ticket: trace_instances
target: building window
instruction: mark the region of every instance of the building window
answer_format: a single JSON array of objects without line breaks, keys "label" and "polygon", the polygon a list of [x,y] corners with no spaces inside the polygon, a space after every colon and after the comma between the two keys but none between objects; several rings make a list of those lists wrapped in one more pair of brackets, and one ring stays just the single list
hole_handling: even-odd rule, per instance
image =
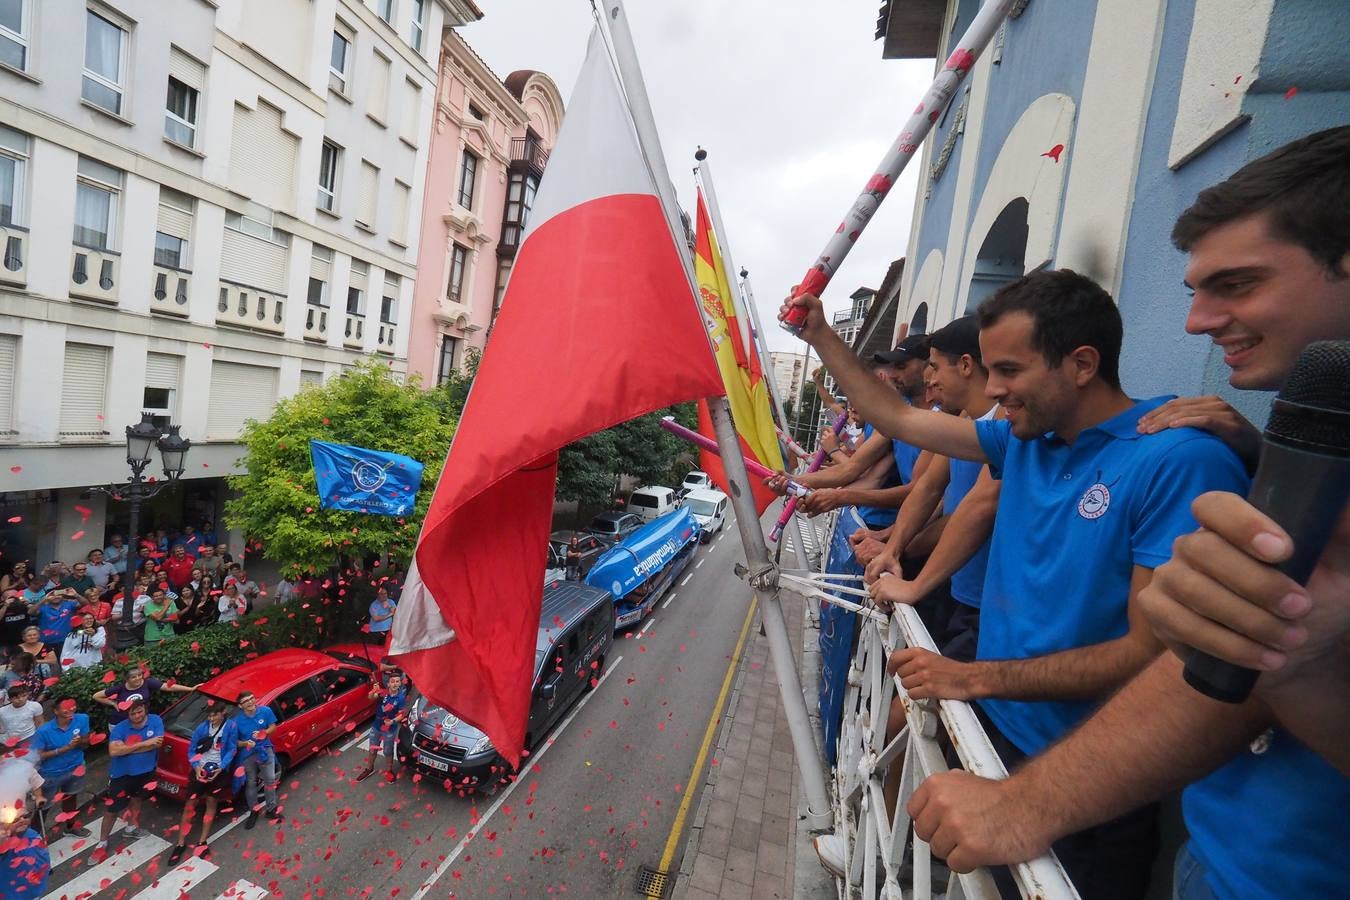
[{"label": "building window", "polygon": [[467,107],[469,116],[481,122],[485,120],[485,114],[474,104],[470,102]]},{"label": "building window", "polygon": [[312,276],[308,280],[307,301],[308,305],[320,307],[326,307],[327,284],[323,281]]},{"label": "building window", "polygon": [[410,44],[415,51],[421,52],[424,38],[425,26],[425,0],[410,0],[411,23],[410,36]]},{"label": "building window", "polygon": [[155,265],[169,267],[177,269],[185,268],[184,264],[187,244],[185,240],[157,232],[154,256]]},{"label": "building window", "polygon": [[332,250],[315,244],[312,252],[311,269],[307,293],[307,304],[323,308],[328,308],[329,281],[331,277],[331,267],[333,256]]},{"label": "building window", "polygon": [[396,324],[398,296],[401,290],[401,280],[398,275],[386,274],[385,279],[385,287],[381,302],[380,321],[387,324]]},{"label": "building window", "polygon": [[377,0],[377,10],[380,17],[387,23],[392,23],[394,18],[395,6],[395,0]]},{"label": "building window", "polygon": [[468,250],[459,244],[452,244],[450,272],[447,288],[447,298],[454,302],[462,302],[463,285],[466,272]]},{"label": "building window", "polygon": [[381,125],[386,123],[392,64],[390,60],[377,51],[372,56],[372,65],[370,73],[370,82],[367,88],[367,115]]},{"label": "building window", "polygon": [[335,208],[335,195],[342,149],[331,141],[325,140],[322,145],[317,202],[318,208],[332,212]]},{"label": "building window", "polygon": [[29,48],[29,30],[31,26],[30,0],[0,0],[0,62],[19,70],[26,70]]},{"label": "building window", "polygon": [[500,260],[498,266],[494,295],[492,316],[494,320],[500,312],[503,303],[508,281],[512,268],[512,262],[508,260]]},{"label": "building window", "polygon": [[124,88],[124,75],[126,68],[127,32],[121,27],[104,17],[90,10],[86,17],[87,26],[82,91],[82,97],[93,104],[115,114],[122,114]]},{"label": "building window", "polygon": [[479,159],[473,152],[465,149],[462,155],[458,196],[458,204],[465,209],[472,210],[475,190],[475,184]]},{"label": "building window", "polygon": [[155,424],[164,429],[177,413],[176,402],[179,383],[181,379],[181,366],[182,358],[178,356],[151,352],[147,356],[145,385],[143,389],[143,397],[142,410],[152,414]]},{"label": "building window", "polygon": [[197,111],[198,92],[171,76],[168,80],[165,126],[165,135],[171,140],[188,147],[194,147]]},{"label": "building window", "polygon": [[346,95],[348,88],[348,75],[350,60],[350,50],[354,35],[352,29],[339,21],[334,31],[330,55],[330,76],[329,83],[330,89]]},{"label": "building window", "polygon": [[456,370],[456,360],[458,340],[449,336],[443,336],[438,360],[437,379],[437,386],[442,385],[452,378]]},{"label": "building window", "polygon": [[394,185],[392,217],[393,221],[390,230],[390,240],[403,246],[407,246],[408,222],[410,215],[410,200],[411,190],[410,186],[396,180]]},{"label": "building window", "polygon": [[0,125],[0,225],[14,225],[23,222],[23,207],[27,160],[29,155],[29,138],[25,134]]},{"label": "building window", "polygon": [[411,145],[416,146],[418,142],[421,99],[421,87],[411,79],[405,79],[405,93],[400,132],[400,137]]},{"label": "building window", "polygon": [[107,434],[105,422],[109,366],[111,351],[109,347],[77,343],[66,343],[58,427],[58,434],[63,437],[71,436],[100,437]]},{"label": "building window", "polygon": [[365,292],[368,287],[369,266],[367,263],[354,260],[351,265],[349,285],[347,294],[346,311],[349,315],[358,316],[364,316],[364,298]]},{"label": "building window", "polygon": [[114,248],[119,199],[122,186],[122,172],[85,157],[79,157],[77,171],[78,175],[74,232],[73,239],[76,244],[95,250],[110,250]]},{"label": "building window", "polygon": [[531,174],[516,172],[511,175],[508,190],[506,211],[503,224],[502,243],[507,246],[519,246],[538,188],[538,178]]},{"label": "building window", "polygon": [[358,199],[358,210],[355,218],[358,225],[373,229],[376,219],[378,192],[379,168],[363,159],[361,169],[360,195]]}]

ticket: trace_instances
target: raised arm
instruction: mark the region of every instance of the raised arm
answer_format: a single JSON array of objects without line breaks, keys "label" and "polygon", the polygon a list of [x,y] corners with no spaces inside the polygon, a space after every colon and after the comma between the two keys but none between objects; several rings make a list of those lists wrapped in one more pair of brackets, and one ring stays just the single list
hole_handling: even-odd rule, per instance
[{"label": "raised arm", "polygon": [[950,479],[949,461],[947,457],[934,454],[931,462],[914,482],[888,538],[885,550],[867,565],[866,580],[873,581],[884,571],[889,571],[894,575],[900,575],[899,558],[908,544],[930,521],[933,513],[939,506]]}]

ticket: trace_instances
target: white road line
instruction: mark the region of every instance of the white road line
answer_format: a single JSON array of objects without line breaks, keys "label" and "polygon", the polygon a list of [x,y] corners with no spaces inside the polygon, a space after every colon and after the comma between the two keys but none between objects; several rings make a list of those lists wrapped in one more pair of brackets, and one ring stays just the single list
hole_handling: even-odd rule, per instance
[{"label": "white road line", "polygon": [[693,573],[689,573],[680,583],[681,587],[685,586],[692,576]]},{"label": "white road line", "polygon": [[170,847],[169,842],[154,835],[145,835],[100,863],[88,867],[80,875],[45,895],[44,900],[59,900],[63,898],[89,897],[101,891],[105,882],[111,884],[133,871],[137,870]]},{"label": "white road line", "polygon": [[211,861],[191,856],[170,871],[163,874],[148,888],[135,895],[136,900],[178,900],[198,884],[217,871],[219,867]]},{"label": "white road line", "polygon": [[696,563],[695,567],[696,569],[701,567],[706,560],[706,557],[705,559],[701,559]]},{"label": "white road line", "polygon": [[258,886],[246,880],[241,879],[233,883],[222,893],[215,900],[265,900],[271,896],[271,892],[267,889]]},{"label": "white road line", "polygon": [[[53,844],[49,846],[50,862],[52,869],[56,868],[69,859],[78,854],[91,852],[98,839],[97,835],[99,820],[95,819],[90,829],[91,833],[89,837],[79,837],[72,835],[66,835]],[[118,817],[112,829],[112,835],[126,828],[126,820]]]},{"label": "white road line", "polygon": [[[515,788],[528,779],[522,777],[511,783],[481,818],[475,828],[461,839],[454,849],[440,864],[428,879],[424,881],[417,891],[411,896],[410,900],[420,900],[427,895],[439,880],[466,848],[471,838],[483,830],[489,820],[511,795]],[[618,656],[611,662],[593,690],[585,696],[567,716],[538,751],[530,757],[531,765],[538,763],[589,700],[598,695],[600,687],[608,677],[616,671],[623,656]]]},{"label": "white road line", "polygon": [[655,618],[650,618],[643,626],[635,637],[636,640],[641,640],[651,626],[655,622]]},{"label": "white road line", "polygon": [[677,594],[676,592],[672,592],[662,604],[661,608],[664,609],[676,598]]}]

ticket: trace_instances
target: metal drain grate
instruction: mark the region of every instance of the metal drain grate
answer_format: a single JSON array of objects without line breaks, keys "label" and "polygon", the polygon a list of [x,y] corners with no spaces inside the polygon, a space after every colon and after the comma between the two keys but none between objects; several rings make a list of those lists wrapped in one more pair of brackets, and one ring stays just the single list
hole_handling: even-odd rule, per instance
[{"label": "metal drain grate", "polygon": [[650,866],[644,865],[638,871],[636,877],[636,890],[639,895],[650,898],[661,898],[665,896],[669,883],[669,872],[658,870]]}]

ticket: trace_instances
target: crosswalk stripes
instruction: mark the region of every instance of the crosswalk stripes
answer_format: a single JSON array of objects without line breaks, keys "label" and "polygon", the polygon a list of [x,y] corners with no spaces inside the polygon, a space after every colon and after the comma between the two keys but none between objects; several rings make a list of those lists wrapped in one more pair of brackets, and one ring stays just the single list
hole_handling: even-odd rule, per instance
[{"label": "crosswalk stripes", "polygon": [[[89,837],[79,837],[72,835],[64,836],[49,846],[49,851],[52,868],[56,868],[74,856],[91,854],[98,839],[98,824],[96,821],[90,828],[91,833]],[[116,834],[125,828],[127,823],[124,819],[119,818],[115,823],[112,830],[112,834]]]},{"label": "crosswalk stripes", "polygon": [[98,892],[105,886],[142,867],[169,847],[169,842],[155,835],[144,835],[96,865],[92,865],[78,876],[45,895],[44,900],[73,900],[80,897],[88,897]]},{"label": "crosswalk stripes", "polygon": [[177,900],[219,869],[217,865],[208,860],[190,856],[173,869],[163,874],[146,889],[135,895],[135,900]]},{"label": "crosswalk stripes", "polygon": [[266,900],[270,895],[270,891],[245,880],[237,880],[215,900]]}]

